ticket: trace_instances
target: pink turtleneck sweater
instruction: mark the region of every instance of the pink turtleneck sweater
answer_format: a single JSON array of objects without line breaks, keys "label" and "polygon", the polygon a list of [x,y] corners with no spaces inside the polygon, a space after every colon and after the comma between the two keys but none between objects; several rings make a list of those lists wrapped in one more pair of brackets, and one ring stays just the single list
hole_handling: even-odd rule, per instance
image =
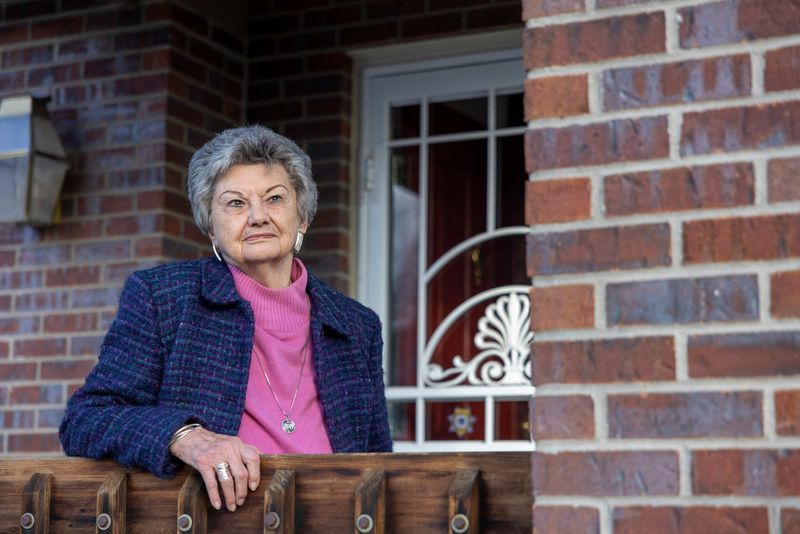
[{"label": "pink turtleneck sweater", "polygon": [[244,442],[255,446],[264,454],[301,453],[332,453],[316,388],[312,345],[308,340],[307,355],[295,404],[290,416],[296,425],[295,433],[287,434],[280,428],[284,417],[278,407],[259,363],[259,358],[268,376],[281,407],[285,412],[289,412],[303,361],[303,349],[310,331],[310,303],[306,294],[307,274],[305,267],[297,258],[292,263],[291,282],[287,288],[273,289],[265,287],[233,265],[229,265],[238,293],[250,303],[256,321],[244,410],[238,435]]}]

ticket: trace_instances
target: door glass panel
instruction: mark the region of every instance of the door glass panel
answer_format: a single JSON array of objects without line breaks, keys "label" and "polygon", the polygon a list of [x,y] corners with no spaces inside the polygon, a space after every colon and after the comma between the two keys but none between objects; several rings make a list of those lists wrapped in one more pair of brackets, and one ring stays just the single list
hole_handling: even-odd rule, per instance
[{"label": "door glass panel", "polygon": [[393,401],[388,404],[389,419],[392,438],[396,441],[414,441],[416,436],[415,428],[416,410],[416,403],[413,401]]},{"label": "door glass panel", "polygon": [[530,440],[528,401],[524,400],[515,400],[513,401],[495,401],[495,440]]},{"label": "door glass panel", "polygon": [[524,165],[524,145],[523,138],[519,135],[500,137],[496,138],[496,224],[498,228],[524,225],[524,208],[525,184],[527,180],[527,175]]},{"label": "door glass panel", "polygon": [[415,385],[417,370],[416,358],[417,350],[417,306],[419,219],[419,146],[392,149],[390,156],[391,198],[391,289],[393,297],[391,301],[390,349],[392,356],[389,371],[389,385]]},{"label": "door glass panel", "polygon": [[486,179],[487,159],[486,140],[480,139],[437,144],[430,146],[428,171],[429,175],[428,208],[428,261],[429,265],[448,250],[466,238],[484,231],[486,227]]},{"label": "door glass panel", "polygon": [[391,138],[396,139],[420,137],[420,104],[391,107]]},{"label": "door glass panel", "polygon": [[429,107],[429,135],[448,134],[480,130],[485,130],[488,126],[488,109],[486,97],[474,98],[431,103]]},{"label": "door glass panel", "polygon": [[450,402],[432,401],[426,402],[426,412],[427,418],[426,439],[431,441],[454,440],[472,441],[479,440],[484,440],[485,428],[485,403],[481,401],[468,401]]},{"label": "door glass panel", "polygon": [[496,128],[518,127],[525,126],[523,104],[523,93],[518,93],[496,95]]}]

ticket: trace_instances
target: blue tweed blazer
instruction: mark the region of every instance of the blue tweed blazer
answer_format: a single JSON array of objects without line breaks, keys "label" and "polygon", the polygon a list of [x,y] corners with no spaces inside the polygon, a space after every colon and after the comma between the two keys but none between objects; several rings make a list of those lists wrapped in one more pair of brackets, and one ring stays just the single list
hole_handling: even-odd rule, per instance
[{"label": "blue tweed blazer", "polygon": [[[70,399],[60,429],[61,442],[66,455],[114,459],[125,465],[142,467],[161,477],[172,476],[181,463],[169,453],[168,442],[175,431],[183,425],[195,421],[214,432],[236,436],[243,414],[255,322],[249,303],[239,296],[227,266],[211,258],[198,260],[174,263],[134,273],[127,281],[120,298],[118,313],[103,342],[98,362],[83,385]],[[318,392],[333,452],[391,451],[382,368],[382,343],[380,321],[374,312],[327,286],[309,272],[307,288],[311,303],[311,334]]]}]

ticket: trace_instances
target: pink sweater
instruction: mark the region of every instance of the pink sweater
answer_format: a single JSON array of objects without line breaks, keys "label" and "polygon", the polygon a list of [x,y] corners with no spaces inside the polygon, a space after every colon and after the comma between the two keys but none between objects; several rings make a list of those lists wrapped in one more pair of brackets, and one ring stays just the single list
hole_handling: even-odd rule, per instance
[{"label": "pink sweater", "polygon": [[307,274],[305,267],[298,259],[293,259],[291,283],[287,288],[273,289],[265,287],[234,266],[229,265],[238,293],[251,304],[255,320],[254,346],[251,359],[244,411],[238,435],[245,443],[252,444],[265,454],[302,453],[332,453],[316,388],[312,346],[309,340],[308,352],[295,405],[290,415],[296,426],[295,433],[287,434],[280,428],[284,417],[277,405],[259,364],[260,357],[281,407],[288,414],[291,405],[303,359],[302,351],[310,329],[309,317],[310,305],[306,292]]}]

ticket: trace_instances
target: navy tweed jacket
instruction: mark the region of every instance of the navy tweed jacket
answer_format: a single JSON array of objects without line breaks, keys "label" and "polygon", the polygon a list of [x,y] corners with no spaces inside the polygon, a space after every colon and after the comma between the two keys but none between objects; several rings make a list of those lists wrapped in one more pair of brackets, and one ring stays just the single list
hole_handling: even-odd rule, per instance
[{"label": "navy tweed jacket", "polygon": [[[127,281],[120,298],[118,314],[104,340],[97,365],[69,401],[59,434],[66,455],[113,459],[125,465],[143,467],[159,477],[172,476],[181,463],[169,453],[168,443],[175,430],[192,421],[220,434],[237,435],[243,412],[255,323],[249,303],[239,296],[228,268],[213,258],[174,263],[134,273]],[[333,452],[368,452],[391,451],[382,368],[382,343],[380,321],[373,311],[327,286],[309,272],[307,290],[311,303],[311,335],[317,387]]]}]

